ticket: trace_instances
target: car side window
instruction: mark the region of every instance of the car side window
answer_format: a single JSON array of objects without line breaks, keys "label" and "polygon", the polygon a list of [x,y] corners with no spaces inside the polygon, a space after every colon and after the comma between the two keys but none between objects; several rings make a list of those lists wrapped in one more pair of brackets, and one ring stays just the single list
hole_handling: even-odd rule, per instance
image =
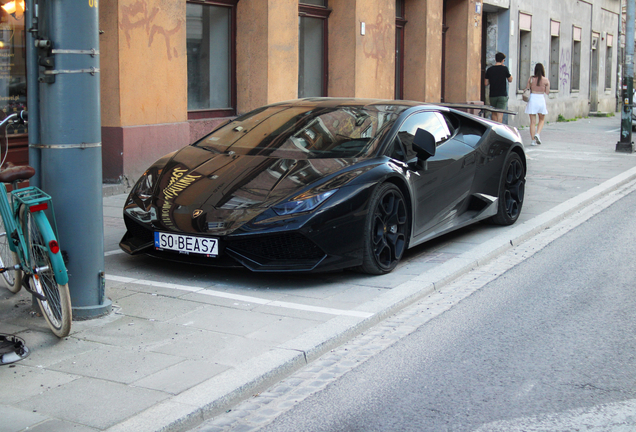
[{"label": "car side window", "polygon": [[[403,122],[391,147],[388,156],[402,161],[407,162],[416,157],[416,154],[412,147],[412,143],[416,132],[418,128],[424,129],[431,133],[435,138],[437,147],[451,137],[451,132],[447,122],[443,115],[437,112],[431,111],[412,114]],[[397,150],[403,146],[403,150]]]}]

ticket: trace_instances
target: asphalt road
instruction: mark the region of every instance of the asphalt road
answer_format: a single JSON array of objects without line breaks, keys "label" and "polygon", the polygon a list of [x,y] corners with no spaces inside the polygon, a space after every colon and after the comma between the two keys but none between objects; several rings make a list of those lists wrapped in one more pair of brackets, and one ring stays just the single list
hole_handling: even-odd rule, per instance
[{"label": "asphalt road", "polygon": [[[632,193],[555,241],[418,329],[302,401],[278,412],[262,407],[261,424],[258,416],[240,430],[287,431],[544,431],[630,431],[636,429],[636,347],[635,327],[636,295],[634,252],[636,243],[636,193]],[[204,425],[196,430],[205,431],[218,430]],[[284,408],[283,404],[267,403],[271,407]]]}]

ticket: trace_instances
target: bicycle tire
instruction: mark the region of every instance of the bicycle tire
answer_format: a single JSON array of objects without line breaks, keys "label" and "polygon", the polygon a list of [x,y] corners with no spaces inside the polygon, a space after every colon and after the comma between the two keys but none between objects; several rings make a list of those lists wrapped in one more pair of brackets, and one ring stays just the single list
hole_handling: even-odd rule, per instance
[{"label": "bicycle tire", "polygon": [[[5,229],[4,222],[0,216],[0,268],[13,267],[17,264],[20,264],[20,260],[17,253],[12,251],[9,244],[10,238],[10,233],[7,233]],[[22,285],[23,273],[22,269],[6,271],[0,274],[0,283],[14,294],[20,291]]]},{"label": "bicycle tire", "polygon": [[[70,333],[72,314],[70,294],[68,284],[60,285],[55,281],[55,272],[48,254],[48,247],[32,213],[22,208],[21,215],[21,220],[29,253],[29,261],[31,276],[29,280],[30,288],[47,299],[36,298],[42,313],[53,333],[60,338],[66,337]],[[47,224],[50,231],[48,219],[44,218],[43,223]]]}]

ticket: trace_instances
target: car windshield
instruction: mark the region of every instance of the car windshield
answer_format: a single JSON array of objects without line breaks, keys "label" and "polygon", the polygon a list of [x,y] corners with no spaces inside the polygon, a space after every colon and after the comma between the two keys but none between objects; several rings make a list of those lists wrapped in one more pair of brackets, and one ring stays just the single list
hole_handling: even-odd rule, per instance
[{"label": "car windshield", "polygon": [[268,156],[292,159],[345,158],[362,158],[373,154],[382,137],[389,129],[400,113],[408,107],[397,105],[378,105],[324,106],[305,104],[301,105],[275,105],[261,108],[241,116],[202,139],[193,145],[216,152],[225,152],[232,151],[238,154]]}]

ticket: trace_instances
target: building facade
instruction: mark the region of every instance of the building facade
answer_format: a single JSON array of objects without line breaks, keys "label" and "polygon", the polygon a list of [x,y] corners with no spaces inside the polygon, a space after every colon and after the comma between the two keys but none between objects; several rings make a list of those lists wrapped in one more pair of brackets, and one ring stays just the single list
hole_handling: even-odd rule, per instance
[{"label": "building facade", "polygon": [[[488,103],[488,91],[482,80],[497,51],[504,52],[514,79],[510,86],[508,108],[519,113],[506,119],[510,125],[528,125],[521,94],[536,62],[543,63],[553,88],[548,99],[549,119],[582,117],[594,111],[614,112],[617,103],[618,49],[620,38],[620,18],[623,0],[183,0],[89,0],[99,7],[101,108],[103,172],[105,182],[134,182],[153,161],[198,139],[221,123],[266,104],[303,97],[319,96],[406,99],[429,102]],[[2,4],[14,3],[13,9],[0,8],[0,99],[4,112],[26,108],[25,18],[23,0],[0,0]],[[10,131],[10,161],[21,164],[27,160],[27,130],[17,128]]]},{"label": "building facade", "polygon": [[104,178],[115,182],[123,178],[134,181],[148,165],[162,155],[192,142],[229,117],[241,114],[266,104],[303,97],[319,96],[411,99],[432,102],[463,102],[480,100],[481,3],[475,0],[112,0],[100,2],[101,95]]},{"label": "building facade", "polygon": [[[494,63],[494,55],[499,50],[507,55],[507,64],[513,76],[513,81],[509,87],[509,109],[517,112],[517,116],[509,116],[508,123],[516,125],[529,125],[529,118],[524,113],[526,104],[522,101],[521,94],[537,63],[542,63],[551,85],[550,95],[547,99],[548,110],[547,121],[556,121],[560,115],[566,119],[586,116],[595,112],[615,112],[618,103],[621,27],[621,0],[543,0],[539,2],[530,0],[485,0],[484,15],[484,69]],[[488,96],[484,90],[484,100]]]}]

